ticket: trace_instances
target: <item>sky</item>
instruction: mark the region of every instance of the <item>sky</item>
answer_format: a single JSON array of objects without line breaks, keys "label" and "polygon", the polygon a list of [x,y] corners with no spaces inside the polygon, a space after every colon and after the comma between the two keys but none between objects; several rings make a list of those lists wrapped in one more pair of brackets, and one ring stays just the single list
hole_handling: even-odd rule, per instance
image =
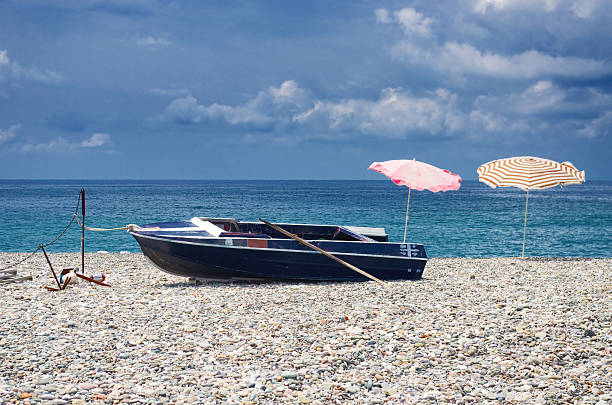
[{"label": "sky", "polygon": [[612,180],[612,9],[608,0],[555,0],[353,1],[303,0],[233,1],[97,0],[4,0],[0,2],[0,179],[381,179],[381,175],[366,169],[374,161],[414,158],[460,174],[466,180],[477,179],[476,168],[487,161],[512,156],[535,156],[572,163],[585,172],[587,180]]}]

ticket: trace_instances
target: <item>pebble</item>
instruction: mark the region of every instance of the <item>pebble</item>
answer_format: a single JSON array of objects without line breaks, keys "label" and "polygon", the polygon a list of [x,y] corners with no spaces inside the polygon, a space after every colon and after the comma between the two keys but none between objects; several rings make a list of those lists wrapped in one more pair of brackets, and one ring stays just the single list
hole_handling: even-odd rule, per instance
[{"label": "pebble", "polygon": [[40,399],[47,400],[51,400],[55,399],[55,396],[51,394],[43,394],[39,396]]},{"label": "pebble", "polygon": [[[116,403],[360,403],[364,404],[438,402],[445,403],[574,403],[607,404],[612,401],[610,297],[612,286],[612,259],[430,259],[419,282],[353,283],[288,283],[206,282],[198,284],[156,270],[141,254],[123,253],[86,254],[86,270],[92,274],[104,273],[111,288],[90,285],[82,280],[59,293],[42,289],[55,283],[43,256],[35,256],[18,272],[33,275],[33,281],[0,286],[3,305],[0,339],[0,398],[8,403],[25,401],[57,404]],[[80,264],[79,254],[50,254],[51,262],[59,269]],[[24,254],[0,253],[0,264],[16,262]]]}]

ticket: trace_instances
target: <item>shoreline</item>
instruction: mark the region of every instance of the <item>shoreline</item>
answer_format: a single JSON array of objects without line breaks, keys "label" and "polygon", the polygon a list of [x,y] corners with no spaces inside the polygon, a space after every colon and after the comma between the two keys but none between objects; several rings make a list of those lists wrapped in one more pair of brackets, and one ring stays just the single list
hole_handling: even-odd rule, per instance
[{"label": "shoreline", "polygon": [[[465,256],[439,256],[437,257],[428,257],[427,260],[452,259],[479,260],[484,259],[488,260],[493,259],[508,259],[532,261],[576,261],[596,259],[600,260],[612,259],[612,256],[527,256],[523,259],[519,256]],[[84,255],[104,255],[108,254],[113,255],[144,255],[140,249],[136,251],[108,251],[104,250],[90,251],[86,251]],[[7,251],[0,251],[0,257],[7,255],[14,255],[18,256],[31,254],[33,251],[21,251],[17,252]],[[81,251],[67,252],[57,252],[47,252],[48,254],[63,255],[81,255]]]},{"label": "shoreline", "polygon": [[[150,402],[155,403],[364,403],[496,402],[525,403],[610,403],[612,388],[612,303],[612,258],[430,258],[421,281],[386,282],[383,288],[374,283],[234,282],[207,282],[197,285],[155,269],[141,253],[85,253],[86,274],[104,272],[112,288],[94,286],[82,280],[61,292],[48,292],[41,287],[55,285],[44,256],[39,253],[17,268],[19,275],[33,275],[33,281],[1,285],[3,305],[0,334],[0,397],[21,402],[82,403]],[[50,253],[55,270],[80,265],[80,253]],[[0,268],[15,262],[30,253],[0,253]]]}]

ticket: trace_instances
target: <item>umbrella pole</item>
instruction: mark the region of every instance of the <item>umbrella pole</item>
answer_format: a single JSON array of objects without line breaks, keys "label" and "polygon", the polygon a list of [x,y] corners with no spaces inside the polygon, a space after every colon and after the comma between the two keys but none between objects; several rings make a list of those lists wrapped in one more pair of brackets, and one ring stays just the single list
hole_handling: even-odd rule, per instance
[{"label": "umbrella pole", "polygon": [[405,221],[405,228],[403,242],[404,243],[406,242],[407,224],[408,219],[408,215],[410,199],[411,188],[409,188],[409,192],[407,205]]},{"label": "umbrella pole", "polygon": [[520,258],[524,259],[525,244],[526,230],[527,215],[528,203],[529,189],[527,189],[526,200],[525,212],[524,223],[524,233],[523,240],[522,257]]}]

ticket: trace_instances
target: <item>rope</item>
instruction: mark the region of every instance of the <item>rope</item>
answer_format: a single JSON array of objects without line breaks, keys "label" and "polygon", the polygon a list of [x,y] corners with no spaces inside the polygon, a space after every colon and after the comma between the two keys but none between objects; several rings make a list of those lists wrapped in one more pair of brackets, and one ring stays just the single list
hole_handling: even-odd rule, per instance
[{"label": "rope", "polygon": [[78,209],[80,205],[81,197],[79,193],[79,196],[73,217],[64,230],[52,241],[46,244],[41,245],[41,247],[45,247],[49,246],[53,244],[63,236],[68,229],[72,224],[77,216]]},{"label": "rope", "polygon": [[76,217],[78,221],[77,214],[81,201],[81,195],[79,194],[75,211],[71,220],[62,232],[52,241],[45,244],[42,244],[26,257],[19,261],[1,269],[0,268],[0,272],[10,269],[19,265],[23,263],[29,259],[43,247],[47,247],[53,244],[59,240],[66,232],[73,223]]},{"label": "rope", "polygon": [[79,194],[75,211],[70,221],[63,231],[52,241],[39,246],[25,258],[6,267],[0,269],[0,272],[13,268],[25,262],[40,250],[53,244],[59,240],[67,231],[73,223],[76,220],[79,225],[90,231],[104,231],[127,230],[130,232],[139,231],[154,231],[162,229],[158,227],[147,228],[143,228],[135,224],[129,224],[123,227],[111,228],[100,228],[84,226],[79,219],[78,212],[81,202],[81,194]]},{"label": "rope", "polygon": [[0,269],[0,272],[10,269],[19,265],[23,263],[29,259],[41,249],[40,245],[38,248],[37,248],[31,253],[26,257],[23,259],[4,268]]},{"label": "rope", "polygon": [[[85,226],[83,227],[87,230],[92,231],[107,231],[120,230],[124,230],[131,229],[128,227],[132,226],[136,227],[138,225],[131,224],[123,227],[111,228],[100,228]],[[76,214],[75,213],[75,217],[78,223],[82,228],[83,226],[83,225]]]},{"label": "rope", "polygon": [[[124,230],[128,230],[129,232],[138,231],[153,231],[162,229],[158,227],[148,228],[143,228],[135,224],[129,224],[123,227],[109,228],[101,228],[85,226],[85,229],[91,231],[107,231]],[[77,215],[75,213],[75,217],[80,226],[83,227],[83,225],[80,221]]]}]

